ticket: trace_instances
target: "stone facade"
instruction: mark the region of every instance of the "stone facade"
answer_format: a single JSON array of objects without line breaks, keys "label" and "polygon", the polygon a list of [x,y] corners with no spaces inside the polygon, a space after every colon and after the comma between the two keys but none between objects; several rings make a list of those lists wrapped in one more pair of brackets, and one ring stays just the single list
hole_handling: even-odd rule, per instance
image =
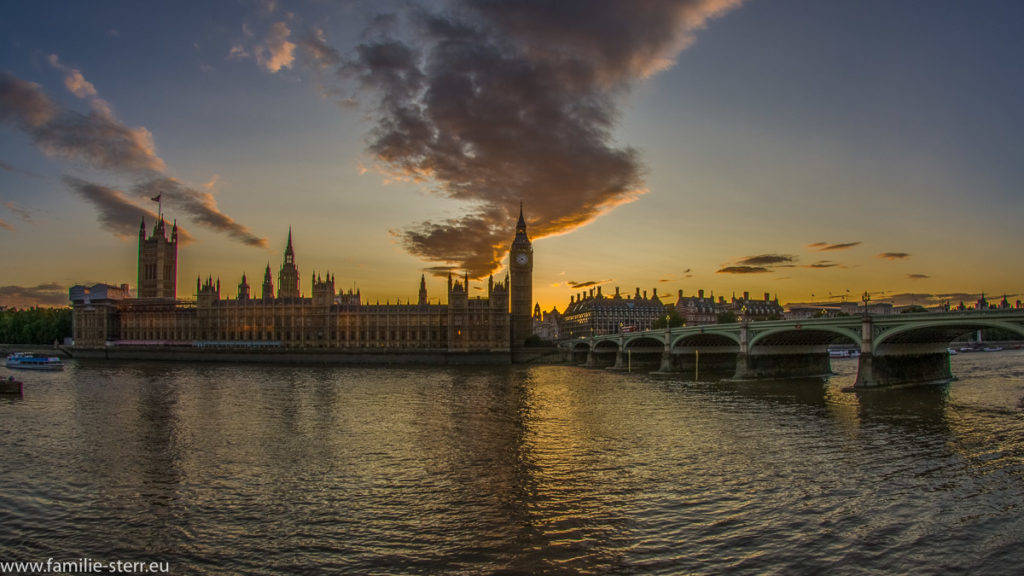
[{"label": "stone facade", "polygon": [[[167,288],[141,290],[138,298],[129,298],[126,284],[118,291],[106,286],[100,299],[97,287],[74,286],[68,293],[72,304],[76,348],[143,347],[183,347],[228,350],[253,350],[276,348],[297,350],[380,351],[509,352],[512,346],[512,323],[517,317],[515,311],[510,315],[509,298],[518,303],[532,296],[532,253],[521,214],[514,247],[522,253],[524,240],[530,259],[514,269],[515,285],[507,275],[504,281],[487,280],[487,297],[470,297],[468,274],[459,280],[449,275],[447,304],[428,304],[425,278],[421,276],[417,303],[365,304],[358,292],[336,293],[333,274],[311,276],[312,297],[302,297],[291,232],[278,278],[278,290],[276,296],[269,265],[265,273],[261,298],[253,298],[245,275],[238,285],[237,298],[222,297],[219,279],[197,279],[195,301],[167,298]],[[152,268],[150,244],[143,244],[145,224],[140,232],[140,281]],[[174,262],[176,271],[176,227],[172,234],[173,242],[165,237],[162,221],[154,230],[155,242],[174,246]],[[528,294],[515,296],[514,285]],[[527,307],[526,320],[533,323]]]},{"label": "stone facade", "polygon": [[642,294],[638,287],[634,296],[622,296],[617,288],[614,296],[608,298],[602,294],[601,286],[586,293],[574,296],[562,316],[559,336],[563,339],[570,339],[615,333],[648,330],[653,322],[666,316],[666,309],[654,288],[652,297],[648,298],[645,290]]},{"label": "stone facade", "polygon": [[527,229],[521,206],[520,213],[516,228],[516,235],[510,247],[509,258],[509,264],[511,287],[511,343],[513,347],[522,347],[533,334],[533,319],[531,314],[533,305],[532,292],[532,277],[534,258],[533,248],[527,234]]},{"label": "stone facade", "polygon": [[141,222],[139,234],[137,297],[142,298],[165,298],[174,299],[176,295],[177,269],[177,250],[178,238],[176,222],[172,227],[168,239],[165,222],[161,216],[154,226],[151,237],[146,238],[145,219]]},{"label": "stone facade", "polygon": [[698,290],[697,296],[685,296],[680,289],[675,307],[677,313],[687,326],[717,324],[720,315],[727,312],[733,313],[738,319],[761,320],[771,320],[784,318],[784,308],[780,305],[777,295],[773,300],[769,293],[765,293],[763,299],[751,299],[748,291],[744,292],[742,297],[738,299],[735,295],[729,300],[721,297],[716,301],[713,292],[710,297],[705,297],[705,290]]}]

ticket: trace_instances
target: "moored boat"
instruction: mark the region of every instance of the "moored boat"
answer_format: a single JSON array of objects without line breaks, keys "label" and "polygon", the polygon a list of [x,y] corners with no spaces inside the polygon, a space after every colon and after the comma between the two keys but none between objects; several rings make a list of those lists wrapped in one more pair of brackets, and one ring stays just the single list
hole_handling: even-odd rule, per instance
[{"label": "moored boat", "polygon": [[6,368],[19,369],[46,370],[56,371],[64,368],[62,361],[59,357],[41,356],[30,353],[17,352],[8,355],[5,364]]}]

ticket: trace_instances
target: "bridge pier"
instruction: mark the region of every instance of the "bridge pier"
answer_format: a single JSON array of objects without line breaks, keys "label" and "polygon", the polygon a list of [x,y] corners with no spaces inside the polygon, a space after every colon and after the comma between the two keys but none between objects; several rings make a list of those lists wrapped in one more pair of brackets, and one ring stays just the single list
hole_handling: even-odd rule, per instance
[{"label": "bridge pier", "polygon": [[666,350],[666,351],[662,353],[661,357],[658,371],[659,373],[676,372],[673,366],[672,361],[672,356],[670,352]]},{"label": "bridge pier", "polygon": [[659,367],[656,373],[667,373],[676,372],[672,364],[671,343],[671,331],[667,322],[664,334],[664,347],[661,354]]},{"label": "bridge pier", "polygon": [[624,338],[620,332],[619,339],[619,343],[618,347],[616,351],[615,363],[612,369],[615,370],[622,370],[626,369],[623,359],[624,353],[623,354],[624,346]]},{"label": "bridge pier", "polygon": [[948,383],[953,380],[948,351],[931,353],[888,355],[861,354],[858,365],[858,373],[854,388],[872,388],[892,386]]},{"label": "bridge pier", "polygon": [[740,345],[736,360],[736,367],[733,380],[748,380],[756,377],[751,371],[749,351],[749,326],[746,321],[741,325],[740,332]]},{"label": "bridge pier", "polygon": [[753,355],[740,353],[737,357],[736,370],[732,380],[777,379],[823,377],[831,374],[831,366],[829,357],[827,353],[814,353],[759,355]]},{"label": "bridge pier", "polygon": [[622,370],[626,369],[625,363],[623,359],[624,355],[621,348],[616,352],[615,363],[612,369],[615,370]]},{"label": "bridge pier", "polygon": [[936,351],[915,349],[896,351],[886,354],[876,354],[874,348],[874,334],[872,317],[866,314],[862,321],[861,352],[858,362],[858,371],[854,387],[862,389],[893,386],[947,383],[953,379],[948,351],[944,348]]}]

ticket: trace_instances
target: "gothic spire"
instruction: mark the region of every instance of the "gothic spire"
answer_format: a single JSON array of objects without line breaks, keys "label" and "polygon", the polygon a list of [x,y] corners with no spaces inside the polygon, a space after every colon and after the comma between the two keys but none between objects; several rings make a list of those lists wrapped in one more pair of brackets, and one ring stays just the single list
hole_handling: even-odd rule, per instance
[{"label": "gothic spire", "polygon": [[521,200],[520,207],[520,212],[518,221],[516,225],[516,233],[512,244],[512,248],[518,248],[524,250],[531,249],[531,243],[527,234],[527,227],[523,212],[523,204]]},{"label": "gothic spire", "polygon": [[288,239],[286,248],[284,258],[286,264],[290,264],[294,263],[294,252],[292,244],[292,230],[290,226],[289,228]]}]

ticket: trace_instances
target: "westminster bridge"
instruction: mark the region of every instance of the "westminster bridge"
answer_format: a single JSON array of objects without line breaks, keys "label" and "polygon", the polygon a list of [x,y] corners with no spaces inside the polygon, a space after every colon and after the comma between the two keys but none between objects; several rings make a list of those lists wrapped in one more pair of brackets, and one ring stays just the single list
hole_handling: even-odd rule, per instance
[{"label": "westminster bridge", "polygon": [[800,320],[759,321],[680,327],[586,337],[561,343],[566,358],[591,366],[627,370],[634,365],[658,363],[658,372],[682,372],[692,374],[715,372],[740,380],[816,377],[831,374],[829,346],[845,345],[859,352],[856,386],[861,388],[947,382],[952,380],[948,346],[960,337],[984,329],[1002,329],[1024,337],[1024,309],[905,314],[889,316],[866,315]]}]

